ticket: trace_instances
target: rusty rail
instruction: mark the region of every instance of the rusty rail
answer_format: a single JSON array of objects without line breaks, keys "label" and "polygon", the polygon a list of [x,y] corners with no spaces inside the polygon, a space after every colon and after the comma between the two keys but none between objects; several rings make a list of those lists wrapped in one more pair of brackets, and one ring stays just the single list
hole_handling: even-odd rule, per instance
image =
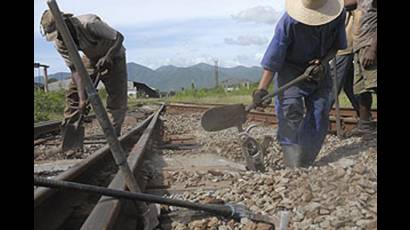
[{"label": "rusty rail", "polygon": [[[82,230],[101,229],[125,229],[129,226],[138,226],[138,212],[131,200],[125,200],[113,199],[112,197],[102,196],[87,219],[81,227]],[[159,115],[165,105],[163,105],[154,115],[150,123],[138,141],[133,147],[130,153],[129,152],[128,162],[132,171],[137,178],[142,192],[145,190],[145,186],[138,174],[138,170],[142,167],[143,160],[149,149],[148,147],[150,139],[152,141],[152,135],[155,128],[158,127]],[[118,172],[107,188],[113,189],[126,190],[126,185],[123,176]]]},{"label": "rusty rail", "polygon": [[[209,103],[205,104],[191,103],[181,102],[177,102],[179,103],[171,103],[166,107],[170,107],[171,112],[174,108],[184,110],[192,112],[202,112],[212,107],[227,105],[225,104]],[[356,112],[353,108],[347,107],[340,107],[340,112],[342,117],[354,117],[356,116]],[[377,120],[377,109],[372,109],[371,112],[373,118]],[[264,110],[267,112],[274,112],[274,106],[270,105]],[[329,114],[330,115],[335,116],[335,109],[334,111],[333,107]]]},{"label": "rusty rail", "polygon": [[[97,203],[99,197],[93,195],[80,193],[72,191],[58,191],[47,188],[37,188],[34,192],[34,223],[35,229],[58,229],[67,221],[77,208],[81,206],[85,201],[93,203]],[[106,174],[116,167],[109,146],[105,144],[105,146],[72,168],[62,173],[55,178],[58,180],[65,180],[83,183],[90,183],[90,181],[97,184],[105,186],[109,183],[109,175]],[[126,134],[119,138],[119,140],[126,150],[133,146],[138,139],[140,134],[148,125],[154,116],[153,114],[140,123]],[[70,223],[76,226],[79,223]],[[84,221],[80,218],[79,222]]]},{"label": "rusty rail", "polygon": [[34,123],[34,138],[36,138],[42,135],[55,132],[59,132],[60,130],[61,121],[48,121],[44,122]]},{"label": "rusty rail", "polygon": [[[175,103],[171,103],[167,105],[167,112],[173,113],[188,112],[204,112],[210,108],[216,106],[220,106],[224,104],[197,104]],[[276,114],[273,112],[275,107],[271,106],[267,108],[268,112],[251,111],[248,115],[248,120],[251,121],[260,122],[272,125],[276,125],[277,121]],[[341,118],[341,122],[342,130],[347,131],[352,129],[357,126],[356,112],[351,108],[340,108]],[[336,111],[332,110],[329,114],[330,126],[330,131],[333,132],[337,129],[335,124],[336,120],[334,116]],[[377,120],[377,110],[372,110],[372,116],[374,120]]]},{"label": "rusty rail", "polygon": [[[51,133],[56,133],[61,131],[61,120],[51,120],[53,121],[49,121],[34,123],[34,139],[35,139],[43,135]],[[95,117],[95,115],[91,115],[87,116],[87,119],[94,119]]]}]

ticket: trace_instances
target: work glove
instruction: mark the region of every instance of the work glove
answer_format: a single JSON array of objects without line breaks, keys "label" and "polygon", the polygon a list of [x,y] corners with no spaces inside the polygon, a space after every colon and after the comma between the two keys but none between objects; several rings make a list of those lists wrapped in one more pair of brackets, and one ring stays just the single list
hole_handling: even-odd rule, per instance
[{"label": "work glove", "polygon": [[100,58],[96,64],[96,69],[98,70],[111,69],[113,62],[112,64],[112,60],[111,58],[107,56],[102,56],[104,57]]},{"label": "work glove", "polygon": [[253,90],[252,99],[253,97],[253,102],[256,106],[264,108],[268,106],[271,102],[272,104],[272,98],[270,98],[264,101],[262,100],[263,98],[264,97],[270,93],[267,90],[263,89],[258,89],[254,91]]},{"label": "work glove", "polygon": [[325,68],[323,64],[321,63],[319,59],[314,59],[309,62],[309,67],[313,66],[313,67],[309,74],[308,80],[311,81],[318,82],[324,79],[325,75]]}]

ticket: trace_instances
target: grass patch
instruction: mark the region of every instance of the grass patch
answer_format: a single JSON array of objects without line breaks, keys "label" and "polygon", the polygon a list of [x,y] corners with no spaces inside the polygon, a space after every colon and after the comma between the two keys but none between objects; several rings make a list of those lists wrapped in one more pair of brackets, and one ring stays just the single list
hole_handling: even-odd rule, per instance
[{"label": "grass patch", "polygon": [[[252,93],[256,88],[258,84],[254,83],[249,88],[245,87],[238,87],[237,89],[230,92],[225,92],[223,88],[211,89],[187,90],[177,93],[175,96],[167,98],[137,98],[134,96],[128,98],[128,106],[130,112],[137,107],[146,104],[150,104],[164,102],[178,102],[204,104],[235,104],[239,103],[248,104],[252,103]],[[53,91],[46,93],[42,90],[36,89],[34,93],[34,122],[38,122],[50,120],[59,120],[63,119],[63,113],[65,105],[65,90]],[[339,97],[340,107],[352,107],[346,95],[342,92]],[[106,105],[106,99],[108,95],[106,89],[100,89],[98,93],[105,107]],[[373,94],[373,101],[372,108],[377,110],[377,96]],[[272,83],[268,91],[272,92],[273,88]],[[90,114],[94,113],[92,109]]]},{"label": "grass patch", "polygon": [[[65,90],[51,91],[46,93],[42,90],[38,89],[35,89],[34,94],[34,122],[39,122],[51,120],[62,120],[64,116],[63,117],[65,105]],[[102,101],[105,107],[106,103],[107,93],[105,89],[100,89],[98,92]],[[93,114],[93,110],[91,110],[90,114]]]},{"label": "grass patch", "polygon": [[[257,84],[255,83],[250,86],[249,89],[245,87],[239,87],[238,89],[231,92],[224,92],[223,88],[215,89],[188,90],[177,93],[177,95],[166,100],[166,101],[173,102],[195,103],[212,104],[234,104],[238,103],[249,104],[252,102],[252,92],[257,88]],[[344,92],[342,91],[339,97],[339,102],[341,107],[345,107],[352,108],[350,102]],[[377,96],[373,94],[373,99],[372,108],[377,110]],[[271,93],[273,90],[273,86],[271,83],[269,90]]]},{"label": "grass patch", "polygon": [[60,119],[63,117],[64,105],[64,100],[65,94],[64,90],[53,91],[46,93],[42,90],[38,89],[35,89],[34,94],[34,122],[38,122],[56,119]]}]

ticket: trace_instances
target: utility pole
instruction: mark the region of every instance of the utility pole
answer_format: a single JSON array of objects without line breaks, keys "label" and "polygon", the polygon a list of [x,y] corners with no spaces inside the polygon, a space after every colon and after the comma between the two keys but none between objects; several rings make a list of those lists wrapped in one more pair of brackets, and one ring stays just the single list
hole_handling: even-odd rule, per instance
[{"label": "utility pole", "polygon": [[44,81],[44,91],[47,92],[48,92],[48,75],[47,70],[49,67],[50,66],[38,63],[34,63],[34,68],[39,68],[43,67]]},{"label": "utility pole", "polygon": [[215,88],[218,88],[219,84],[219,80],[218,65],[218,59],[216,59],[214,60],[215,66],[215,84],[216,82]]},{"label": "utility pole", "polygon": [[194,81],[192,80],[191,84],[192,90],[196,91],[194,90],[196,89]]}]

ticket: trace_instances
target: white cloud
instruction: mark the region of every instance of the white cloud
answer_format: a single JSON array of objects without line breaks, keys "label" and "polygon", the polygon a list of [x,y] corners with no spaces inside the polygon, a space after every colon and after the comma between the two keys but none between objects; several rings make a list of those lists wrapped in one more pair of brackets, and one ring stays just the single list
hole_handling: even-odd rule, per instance
[{"label": "white cloud", "polygon": [[252,22],[266,24],[273,25],[278,19],[280,15],[279,16],[280,13],[270,6],[255,6],[257,7],[250,8],[242,11],[237,14],[232,15],[231,17],[235,20],[239,22]]},{"label": "white cloud", "polygon": [[[73,13],[75,15],[90,13],[97,14],[110,25],[114,27],[123,26],[130,26],[138,24],[171,20],[183,20],[203,18],[219,18],[217,17],[229,18],[229,15],[234,14],[244,9],[252,7],[259,4],[266,4],[266,0],[213,0],[203,1],[181,0],[155,0],[151,1],[135,0],[119,0],[115,1],[111,0],[60,0],[58,3],[60,10]],[[42,0],[34,0],[34,29],[37,33],[41,14],[47,7],[46,1]]]},{"label": "white cloud", "polygon": [[230,38],[225,38],[224,41],[226,44],[235,45],[247,46],[254,45],[265,45],[268,41],[268,40],[266,37],[256,36],[245,35],[247,36],[240,36],[236,39]]},{"label": "white cloud", "polygon": [[[179,0],[155,0],[151,1],[133,0],[58,0],[59,7],[62,11],[74,13],[74,15],[89,13],[97,14],[107,23],[114,28],[119,30],[125,37],[124,45],[127,50],[127,61],[132,61],[153,68],[157,68],[163,65],[170,64],[178,66],[187,66],[197,64],[198,62],[213,63],[213,58],[219,58],[221,66],[234,66],[239,64],[258,65],[260,60],[254,60],[254,54],[258,52],[264,52],[267,42],[262,45],[263,37],[270,38],[273,32],[274,25],[246,23],[237,23],[238,19],[233,21],[231,15],[236,15],[246,21],[244,16],[246,9],[252,9],[258,6],[271,5],[276,11],[282,11],[284,0],[213,0],[205,1]],[[42,12],[48,7],[45,0],[34,0],[34,60],[51,65],[49,72],[69,71],[60,56],[51,43],[46,42],[39,32],[39,23]],[[228,45],[224,42],[224,38],[228,38],[228,42],[242,44],[242,46]],[[261,38],[247,36],[242,35],[257,35]],[[249,55],[249,59],[243,55]],[[254,45],[243,45],[248,43]]]}]

